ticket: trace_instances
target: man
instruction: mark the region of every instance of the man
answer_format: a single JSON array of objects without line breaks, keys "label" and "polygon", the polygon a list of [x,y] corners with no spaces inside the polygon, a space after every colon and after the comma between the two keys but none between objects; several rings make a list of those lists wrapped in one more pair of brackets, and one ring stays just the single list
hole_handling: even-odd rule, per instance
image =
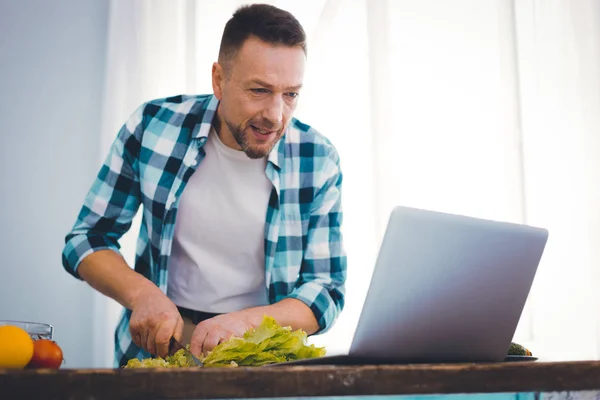
[{"label": "man", "polygon": [[[214,95],[179,96],[151,101],[139,107],[121,129],[83,205],[76,223],[67,237],[62,259],[65,270],[126,307],[116,330],[116,363],[123,366],[129,359],[167,355],[171,336],[190,344],[193,354],[205,354],[219,343],[260,324],[265,314],[274,317],[279,324],[312,333],[322,333],[331,327],[344,306],[346,259],[341,232],[342,217],[341,198],[342,174],[336,150],[326,138],[293,117],[303,80],[306,53],[305,34],[299,22],[289,13],[266,4],[239,8],[224,28],[218,59],[211,70]],[[134,271],[119,254],[118,239],[130,228],[132,219],[141,205],[143,210]]]}]

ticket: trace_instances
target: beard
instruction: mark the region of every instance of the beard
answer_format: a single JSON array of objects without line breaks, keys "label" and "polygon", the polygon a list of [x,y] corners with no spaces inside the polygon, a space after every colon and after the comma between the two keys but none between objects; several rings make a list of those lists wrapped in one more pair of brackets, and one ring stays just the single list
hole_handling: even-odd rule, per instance
[{"label": "beard", "polygon": [[[279,129],[272,140],[261,145],[254,145],[250,143],[248,129],[254,129],[250,126],[253,125],[251,120],[244,128],[244,123],[237,126],[225,120],[225,122],[235,140],[247,156],[252,159],[259,159],[265,157],[270,153],[274,146],[283,134],[283,128]],[[255,126],[260,126],[269,130],[273,129],[274,124],[264,118],[260,124],[256,124]]]}]

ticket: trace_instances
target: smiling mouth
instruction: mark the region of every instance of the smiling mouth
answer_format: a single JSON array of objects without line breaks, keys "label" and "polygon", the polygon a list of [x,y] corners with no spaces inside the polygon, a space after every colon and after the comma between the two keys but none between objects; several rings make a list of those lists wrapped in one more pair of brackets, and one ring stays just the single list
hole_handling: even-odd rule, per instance
[{"label": "smiling mouth", "polygon": [[267,130],[261,129],[253,125],[251,125],[251,128],[257,133],[264,136],[267,136],[275,132],[276,131],[271,130]]}]

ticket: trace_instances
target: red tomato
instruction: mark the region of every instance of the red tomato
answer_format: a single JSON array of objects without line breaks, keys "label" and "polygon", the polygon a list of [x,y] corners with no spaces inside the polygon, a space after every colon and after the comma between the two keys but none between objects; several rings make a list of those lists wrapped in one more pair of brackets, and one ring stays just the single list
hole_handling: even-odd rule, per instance
[{"label": "red tomato", "polygon": [[63,361],[63,354],[62,350],[54,341],[46,339],[40,339],[38,340],[34,340],[34,350],[33,355],[28,365],[31,368],[49,368],[58,369]]}]

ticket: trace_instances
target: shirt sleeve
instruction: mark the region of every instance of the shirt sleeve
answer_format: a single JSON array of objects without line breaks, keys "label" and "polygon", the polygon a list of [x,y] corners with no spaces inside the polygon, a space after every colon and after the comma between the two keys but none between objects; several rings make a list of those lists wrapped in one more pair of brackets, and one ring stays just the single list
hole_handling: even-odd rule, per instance
[{"label": "shirt sleeve", "polygon": [[106,158],[85,199],[76,221],[71,231],[66,235],[62,258],[63,267],[76,278],[81,279],[76,270],[83,259],[90,254],[99,250],[110,249],[119,252],[120,247],[118,240],[129,229],[140,204],[140,197],[138,165],[144,106],[140,106],[131,116],[121,129],[112,145]]},{"label": "shirt sleeve", "polygon": [[343,219],[341,193],[343,176],[341,171],[338,154],[334,152],[330,156],[332,162],[329,162],[324,174],[326,181],[316,193],[309,222],[306,245],[298,281],[295,289],[288,297],[295,298],[302,301],[310,307],[314,314],[319,325],[319,333],[323,333],[330,329],[344,307],[345,285],[347,273],[347,259],[343,243],[341,228]]}]

